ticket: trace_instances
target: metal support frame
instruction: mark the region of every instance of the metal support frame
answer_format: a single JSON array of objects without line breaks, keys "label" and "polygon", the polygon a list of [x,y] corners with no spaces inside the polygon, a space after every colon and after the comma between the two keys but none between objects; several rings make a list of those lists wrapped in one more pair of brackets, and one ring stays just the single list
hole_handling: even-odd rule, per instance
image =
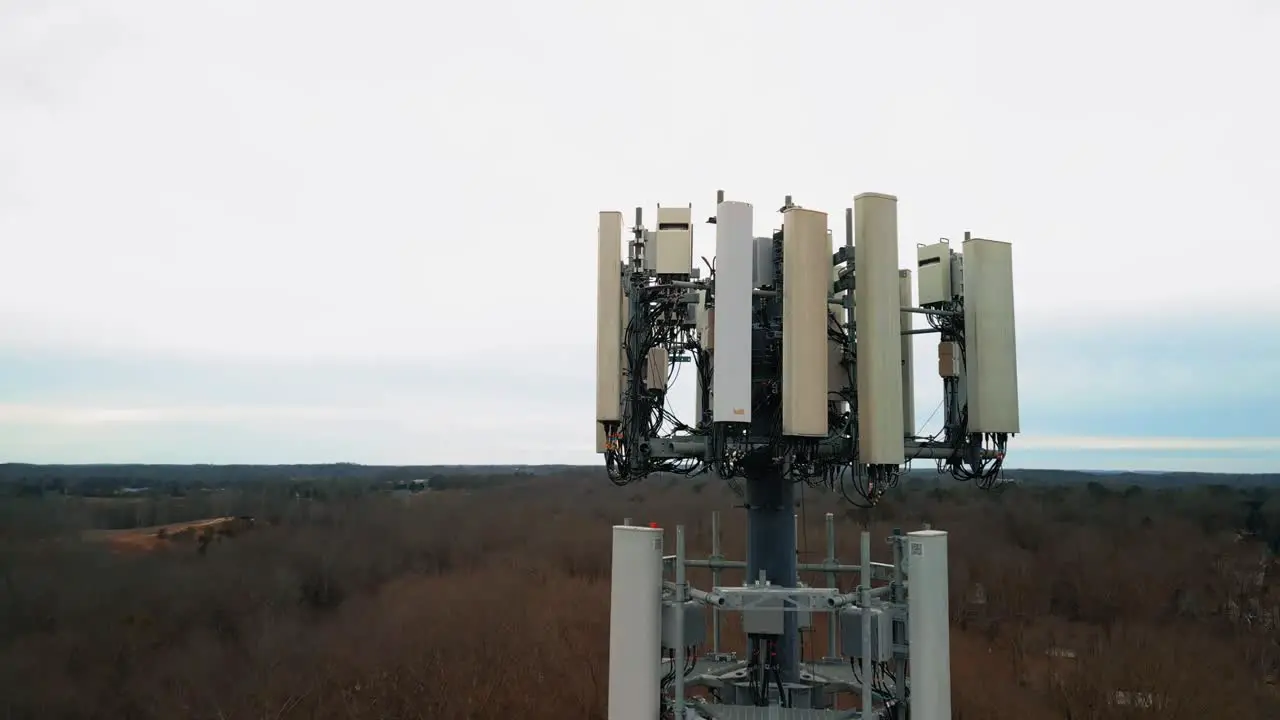
[{"label": "metal support frame", "polygon": [[[907,643],[909,571],[905,549],[908,537],[896,528],[886,542],[892,546],[893,563],[878,563],[871,561],[871,533],[862,531],[858,565],[842,565],[837,558],[834,513],[825,513],[826,557],[821,563],[794,563],[798,571],[823,573],[826,587],[783,586],[746,576],[741,586],[726,586],[720,582],[724,570],[751,571],[750,562],[723,559],[720,514],[712,512],[711,557],[689,558],[684,526],[675,526],[675,554],[664,556],[664,601],[670,604],[697,603],[708,608],[711,626],[709,650],[687,659],[684,647],[673,648],[675,658],[662,661],[667,669],[684,667],[690,659],[694,664],[689,677],[677,670],[663,703],[673,718],[805,719],[891,717],[888,708],[907,701],[910,647]],[[820,659],[808,660],[795,656],[795,673],[781,683],[787,694],[770,689],[767,707],[738,703],[740,688],[752,678],[751,660],[724,651],[722,623],[724,612],[777,611],[790,621],[785,628],[794,631],[797,613],[831,613],[827,634],[829,653]],[[868,679],[882,674],[873,662],[872,613],[862,612],[861,644],[854,658],[840,654],[837,614],[851,606],[887,612],[891,619],[892,681],[886,681],[888,692],[872,687]],[[706,568],[712,571],[712,588],[705,590],[692,587],[687,580],[687,568]],[[857,693],[861,698],[861,707],[838,710],[828,707],[836,693]],[[859,584],[852,593],[842,593],[838,584],[840,575],[857,575]],[[673,637],[684,637],[684,612],[671,613]],[[714,692],[722,702],[687,697],[689,689],[704,688]],[[805,701],[804,707],[782,705],[788,697]]]},{"label": "metal support frame", "polygon": [[[684,280],[665,278],[655,281],[644,268],[645,244],[641,210],[637,208],[629,259],[622,269],[625,300],[630,318],[640,317],[656,303],[669,305],[665,316],[682,317],[688,314],[683,308],[696,304],[701,292],[714,301],[714,279]],[[644,475],[640,468],[650,461],[681,460],[711,461],[714,456],[714,442],[707,433],[675,432],[663,437],[649,437],[630,431],[624,420],[622,436],[626,439],[631,466],[627,471],[630,475]],[[964,460],[974,463],[996,458],[1001,452],[961,443],[958,432],[950,431],[945,439],[904,439],[904,456],[910,460],[934,460],[953,465]],[[646,382],[640,369],[647,363],[641,351],[653,338],[653,328],[641,323],[624,328],[624,347],[633,349],[626,356],[622,399],[641,397],[645,394]],[[852,443],[839,431],[813,445],[812,456],[818,459],[844,459],[857,462]],[[964,311],[951,308],[902,306],[900,311],[938,318],[961,319]],[[854,298],[847,291],[842,299],[833,293],[828,299],[844,308],[843,328],[847,331],[854,330]],[[774,315],[774,322],[780,322],[781,290],[756,288],[753,296],[769,300],[767,312]],[[744,446],[759,449],[767,446],[764,423],[757,421]],[[848,348],[850,388],[856,383],[856,352],[851,331]],[[846,257],[852,266],[852,210],[846,210]],[[902,331],[904,335],[942,333],[944,340],[954,336],[944,331],[932,327]],[[948,405],[947,427],[958,424],[959,408]],[[783,281],[778,269],[778,287]],[[767,475],[770,470],[763,470],[758,474]],[[634,414],[624,412],[624,418]]]},{"label": "metal support frame", "polygon": [[[641,449],[649,459],[701,459],[707,455],[709,447],[708,439],[704,436],[682,435],[675,435],[670,437],[660,438],[651,438],[641,444]],[[908,459],[937,460],[949,460],[957,454],[956,450],[939,442],[917,442],[909,441],[904,443],[904,454]],[[841,444],[842,440],[830,439],[817,443],[815,456],[820,457],[829,457],[841,455],[845,452]],[[982,450],[981,458],[988,459],[996,457],[997,453],[990,450]]]}]

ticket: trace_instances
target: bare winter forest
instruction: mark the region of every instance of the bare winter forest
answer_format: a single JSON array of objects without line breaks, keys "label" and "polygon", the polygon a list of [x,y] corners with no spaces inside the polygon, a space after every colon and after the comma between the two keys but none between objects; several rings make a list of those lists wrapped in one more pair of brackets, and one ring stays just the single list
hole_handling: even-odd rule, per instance
[{"label": "bare winter forest", "polygon": [[[719,480],[654,478],[628,488],[614,488],[598,470],[566,469],[552,473],[434,478],[427,492],[362,481],[258,477],[188,487],[177,480],[104,493],[49,477],[5,479],[0,504],[0,717],[8,719],[338,718],[369,719],[603,718],[606,697],[610,526],[625,517],[688,527],[691,556],[710,554],[710,511],[721,510],[725,552],[740,559],[745,540],[738,498]],[[801,560],[820,562],[824,554],[823,513],[835,512],[841,560],[855,561],[859,531],[869,525],[877,540],[895,527],[911,531],[926,522],[951,532],[951,594],[954,707],[957,720],[1068,718],[1280,718],[1280,576],[1272,552],[1280,533],[1280,492],[1239,485],[1133,485],[1100,477],[1090,482],[1029,479],[999,494],[932,478],[908,479],[875,511],[853,510],[832,494],[803,488]],[[132,529],[219,516],[250,516],[189,542],[181,532],[148,544],[103,542]],[[805,640],[806,656],[821,657],[826,633],[820,624]],[[741,641],[731,622],[724,633],[731,650]],[[877,541],[874,559],[887,562],[888,546]]]}]

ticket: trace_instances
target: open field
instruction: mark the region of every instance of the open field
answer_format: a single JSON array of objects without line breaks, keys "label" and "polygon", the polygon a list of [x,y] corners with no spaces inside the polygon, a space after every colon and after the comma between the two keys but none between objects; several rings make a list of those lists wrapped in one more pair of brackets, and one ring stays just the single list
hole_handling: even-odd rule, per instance
[{"label": "open field", "polygon": [[[744,517],[731,490],[718,480],[658,478],[616,489],[597,471],[567,469],[550,475],[476,476],[415,497],[413,502],[334,481],[310,492],[270,478],[227,485],[202,499],[156,496],[113,503],[65,495],[4,498],[0,560],[0,718],[421,718],[435,720],[502,718],[603,718],[607,680],[609,526],[623,518],[686,525],[691,555],[710,553],[710,512],[721,510],[725,552],[741,557]],[[858,531],[867,525],[876,535],[929,522],[952,533],[953,680],[957,720],[1067,718],[1278,718],[1280,706],[1273,684],[1280,667],[1280,573],[1267,546],[1280,530],[1270,489],[1190,486],[1165,491],[1098,484],[1024,485],[995,496],[964,485],[908,480],[875,512],[855,511],[820,490],[805,487],[800,552],[805,561],[820,561],[824,549],[823,512],[836,512],[840,559],[856,559]],[[122,529],[117,512],[136,513],[139,501],[153,514],[256,515],[256,528],[197,553],[194,544],[168,552],[115,553],[102,529],[154,540],[156,529],[198,517]],[[822,624],[804,639],[808,658],[826,652]],[[737,625],[726,623],[726,645],[740,647]],[[886,561],[887,546],[875,542],[875,560]],[[691,581],[706,587],[710,578],[694,572]]]},{"label": "open field", "polygon": [[254,526],[251,517],[240,518],[232,516],[225,516],[156,526],[119,530],[85,530],[81,536],[85,541],[102,543],[114,550],[124,552],[149,552],[192,543],[198,546],[226,537],[232,537]]}]

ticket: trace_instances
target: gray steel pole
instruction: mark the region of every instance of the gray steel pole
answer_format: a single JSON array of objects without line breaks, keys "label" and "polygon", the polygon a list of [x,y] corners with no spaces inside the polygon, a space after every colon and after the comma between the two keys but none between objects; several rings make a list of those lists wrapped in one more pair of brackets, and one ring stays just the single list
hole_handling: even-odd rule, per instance
[{"label": "gray steel pole", "polygon": [[[712,511],[712,554],[710,559],[714,561],[722,561],[720,529],[720,516],[719,511]],[[718,656],[721,650],[721,617],[719,608],[713,608],[712,649],[713,654]],[[717,567],[713,567],[711,571],[713,589],[721,586],[720,577],[721,570]]]},{"label": "gray steel pole", "polygon": [[[834,519],[834,513],[827,512],[825,516],[827,555],[825,561],[828,566],[833,568],[838,564],[836,558],[836,541]],[[837,617],[836,613],[829,613],[828,618],[828,639],[827,658],[838,658],[837,641]],[[837,575],[832,569],[827,571],[826,575],[827,587],[837,589]]]},{"label": "gray steel pole", "polygon": [[684,529],[683,525],[676,525],[676,553],[675,564],[676,602],[677,606],[674,615],[675,626],[673,633],[676,639],[675,658],[673,663],[675,672],[674,691],[674,717],[683,720],[685,713],[685,677],[684,670],[686,662],[684,640],[684,603],[688,594],[687,589],[685,565],[686,550]]},{"label": "gray steel pole", "polygon": [[[897,606],[902,603],[902,588],[903,579],[902,575],[903,545],[905,539],[900,528],[894,528],[891,540],[892,545],[894,569],[891,601]],[[906,689],[906,674],[907,658],[901,655],[895,656],[894,695],[898,703],[905,707]],[[895,630],[894,642],[907,646],[908,640],[906,622],[900,623],[894,622],[893,626]],[[900,626],[902,635],[897,637],[897,630]]]},{"label": "gray steel pole", "polygon": [[862,718],[872,718],[873,698],[873,666],[871,656],[871,616],[869,612],[871,603],[871,584],[872,580],[871,569],[870,533],[864,530],[861,534],[861,555],[863,572],[859,587],[862,627],[862,687],[861,692]]},{"label": "gray steel pole", "polygon": [[[794,506],[794,483],[782,476],[781,469],[775,466],[754,469],[748,472],[745,485],[748,510],[748,540],[747,577],[754,580],[762,576],[775,586],[790,588],[796,587],[798,570],[795,552]],[[797,613],[785,611],[783,621],[783,634],[777,638],[777,660],[784,684],[799,680]]]}]

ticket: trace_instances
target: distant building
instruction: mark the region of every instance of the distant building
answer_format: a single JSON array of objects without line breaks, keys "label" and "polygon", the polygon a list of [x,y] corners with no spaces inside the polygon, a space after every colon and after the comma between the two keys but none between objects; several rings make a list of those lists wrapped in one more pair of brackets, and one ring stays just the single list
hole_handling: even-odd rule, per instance
[{"label": "distant building", "polygon": [[431,479],[427,478],[420,478],[422,479],[402,480],[394,482],[391,489],[392,495],[398,497],[409,497],[415,494],[430,490]]}]

